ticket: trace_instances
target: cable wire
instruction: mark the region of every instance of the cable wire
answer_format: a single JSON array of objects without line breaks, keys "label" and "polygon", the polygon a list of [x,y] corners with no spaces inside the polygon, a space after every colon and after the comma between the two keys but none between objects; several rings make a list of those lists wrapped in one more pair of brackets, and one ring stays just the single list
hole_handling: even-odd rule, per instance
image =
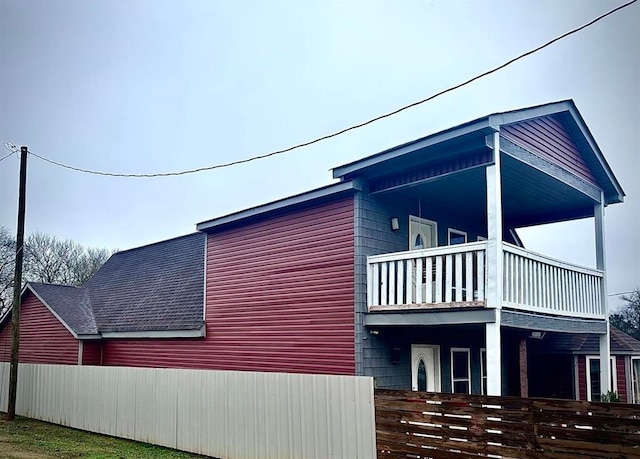
[{"label": "cable wire", "polygon": [[423,99],[404,106],[366,121],[294,146],[239,160],[192,169],[174,172],[158,173],[115,173],[85,169],[58,162],[30,152],[30,154],[53,165],[80,172],[97,175],[114,177],[145,178],[177,176],[224,168],[257,160],[281,154],[305,147],[343,134],[350,131],[358,129],[383,119],[390,117],[408,109],[425,103],[445,94],[458,89],[498,71],[563,39],[595,24],[608,16],[637,2],[639,0],[632,0],[597,17],[585,24],[562,34],[537,47],[515,57],[498,66],[486,71],[467,80],[443,90]]},{"label": "cable wire", "polygon": [[6,155],[1,158],[0,157],[0,162],[1,162],[6,159],[13,155],[15,153],[13,152],[10,153]]}]

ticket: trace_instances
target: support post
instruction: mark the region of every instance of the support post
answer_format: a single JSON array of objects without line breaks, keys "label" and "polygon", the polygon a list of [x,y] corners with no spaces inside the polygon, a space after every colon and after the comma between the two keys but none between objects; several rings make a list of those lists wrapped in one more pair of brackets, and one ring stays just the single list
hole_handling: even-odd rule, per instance
[{"label": "support post", "polygon": [[8,422],[15,419],[17,387],[19,352],[19,327],[21,298],[22,276],[22,270],[24,250],[24,230],[25,220],[26,188],[27,157],[28,151],[27,146],[21,146],[18,206],[18,214],[16,244],[16,251],[13,293],[12,316],[12,341],[10,363],[9,390],[8,407],[6,418]]},{"label": "support post", "polygon": [[486,168],[487,210],[487,283],[486,306],[495,310],[495,322],[485,324],[487,371],[487,395],[501,395],[502,389],[501,360],[501,309],[503,293],[502,211],[501,186],[500,136],[499,132],[495,132],[492,139],[494,163]]},{"label": "support post", "polygon": [[596,267],[604,273],[600,287],[601,311],[606,321],[606,333],[600,335],[599,343],[600,359],[600,381],[601,393],[604,394],[617,388],[611,388],[610,347],[609,314],[608,308],[606,261],[604,221],[604,192],[600,193],[600,202],[594,205],[595,235],[596,257]]}]

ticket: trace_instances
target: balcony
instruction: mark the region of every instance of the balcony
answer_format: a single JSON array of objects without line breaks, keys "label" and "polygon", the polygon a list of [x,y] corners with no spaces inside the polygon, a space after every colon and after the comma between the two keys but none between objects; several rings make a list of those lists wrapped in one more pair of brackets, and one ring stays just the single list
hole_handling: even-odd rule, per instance
[{"label": "balcony", "polygon": [[[457,245],[371,256],[367,260],[368,308],[370,312],[383,311],[419,310],[486,307],[487,277],[487,241],[482,241]],[[503,243],[503,290],[502,307],[515,310],[561,316],[603,319],[606,313],[601,289],[603,278],[602,271],[577,266],[535,253],[507,243]]]}]

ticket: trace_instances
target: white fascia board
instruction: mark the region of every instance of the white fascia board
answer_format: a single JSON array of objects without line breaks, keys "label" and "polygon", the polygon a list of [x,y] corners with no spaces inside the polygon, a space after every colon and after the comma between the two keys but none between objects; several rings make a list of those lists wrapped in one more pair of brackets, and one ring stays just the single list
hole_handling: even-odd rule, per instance
[{"label": "white fascia board", "polygon": [[142,339],[146,338],[149,339],[154,338],[158,339],[177,338],[197,338],[205,336],[205,324],[200,329],[194,330],[170,330],[148,331],[118,332],[104,332],[100,334],[103,339],[132,339],[130,338]]},{"label": "white fascia board", "polygon": [[489,116],[481,119],[442,131],[383,151],[374,155],[343,165],[333,168],[333,178],[340,178],[355,171],[378,164],[421,149],[429,147],[466,135],[489,128],[493,130],[497,130],[489,123]]}]

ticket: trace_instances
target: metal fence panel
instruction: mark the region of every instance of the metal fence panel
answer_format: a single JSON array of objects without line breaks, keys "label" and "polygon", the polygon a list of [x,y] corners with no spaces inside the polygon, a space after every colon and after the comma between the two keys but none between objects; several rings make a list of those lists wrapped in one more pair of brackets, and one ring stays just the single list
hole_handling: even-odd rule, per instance
[{"label": "metal fence panel", "polygon": [[[372,378],[362,377],[226,371],[20,364],[17,409],[17,414],[80,429],[142,441],[226,459],[243,458],[370,458],[376,455]],[[9,363],[0,363],[0,409],[7,410]]]}]

